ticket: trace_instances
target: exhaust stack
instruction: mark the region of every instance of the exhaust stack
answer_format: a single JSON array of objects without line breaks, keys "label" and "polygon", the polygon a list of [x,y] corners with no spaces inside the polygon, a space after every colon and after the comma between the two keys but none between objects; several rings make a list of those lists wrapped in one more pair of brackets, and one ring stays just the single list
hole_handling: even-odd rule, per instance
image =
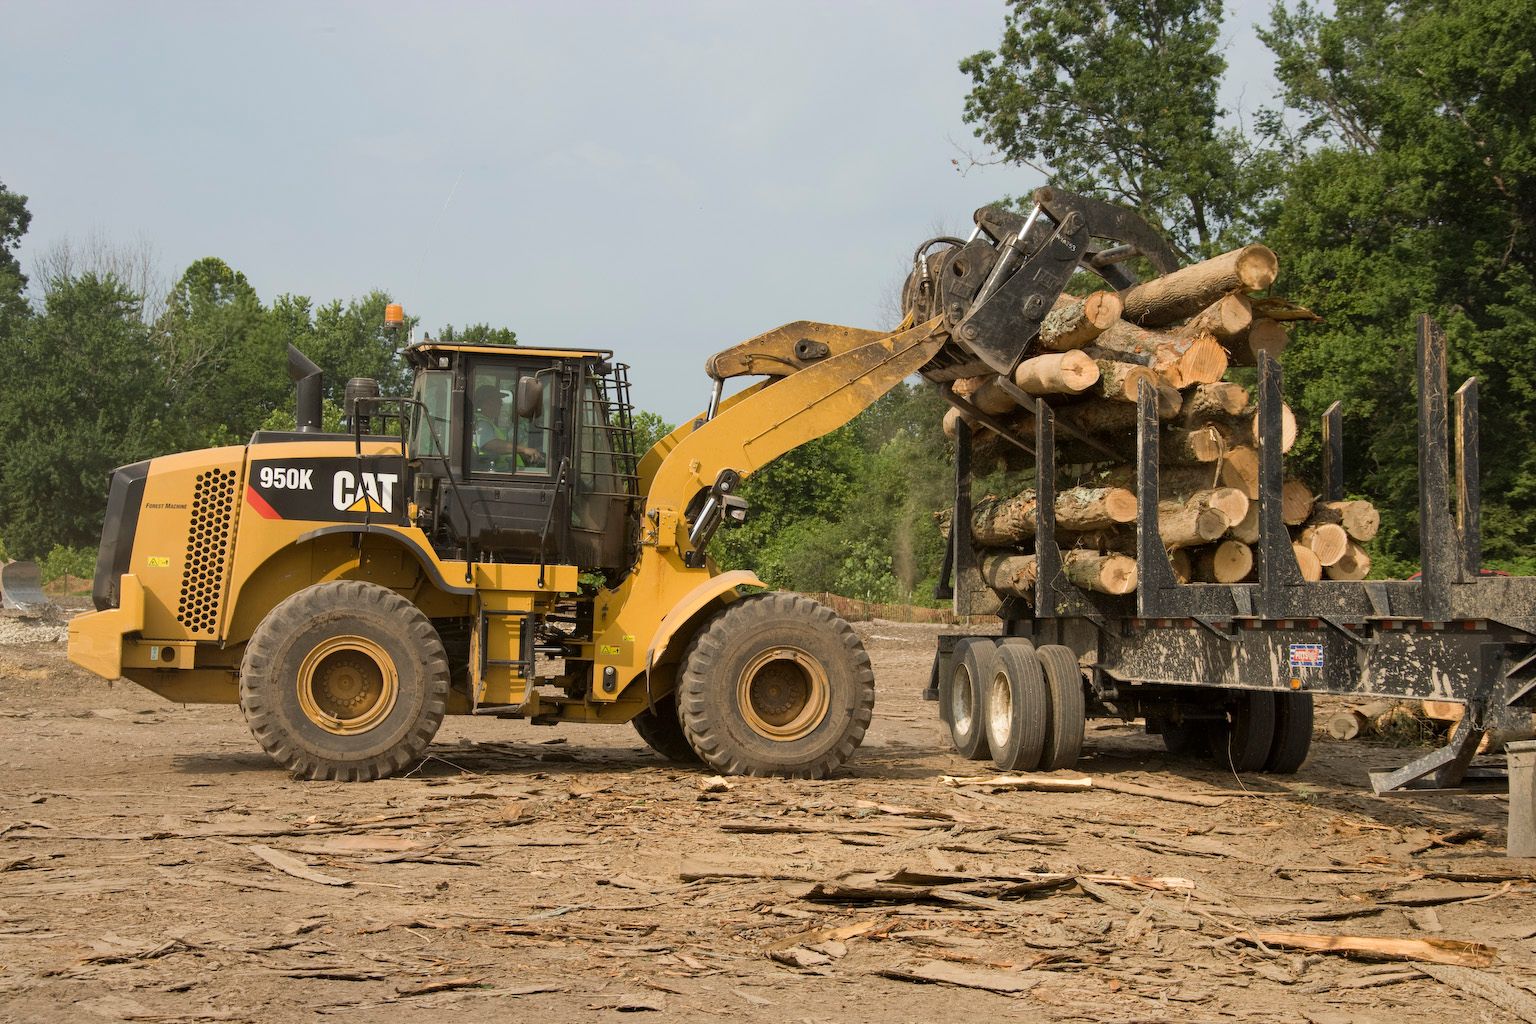
[{"label": "exhaust stack", "polygon": [[296,347],[289,343],[287,350],[289,376],[295,383],[295,412],[297,431],[302,432],[320,432],[322,424],[322,370]]}]

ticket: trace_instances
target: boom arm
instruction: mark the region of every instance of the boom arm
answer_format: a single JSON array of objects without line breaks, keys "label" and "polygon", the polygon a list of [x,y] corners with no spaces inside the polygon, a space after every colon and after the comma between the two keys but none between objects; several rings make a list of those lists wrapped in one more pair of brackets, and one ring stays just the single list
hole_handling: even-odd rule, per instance
[{"label": "boom arm", "polygon": [[[716,516],[741,480],[784,453],[841,427],[929,361],[949,337],[941,317],[890,335],[815,324],[791,324],[712,357],[708,367],[717,380],[744,372],[777,372],[783,375],[742,398],[723,406],[714,418],[698,424],[669,451],[651,479],[645,497],[644,542],[660,549],[675,547],[699,556],[713,528],[707,517]],[[825,359],[794,358],[794,345],[805,339],[827,347]]]}]

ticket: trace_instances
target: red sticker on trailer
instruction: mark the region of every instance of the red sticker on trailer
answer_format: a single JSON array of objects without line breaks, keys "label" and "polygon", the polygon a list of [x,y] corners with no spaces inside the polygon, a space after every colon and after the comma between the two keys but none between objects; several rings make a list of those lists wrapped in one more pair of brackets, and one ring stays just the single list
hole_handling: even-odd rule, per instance
[{"label": "red sticker on trailer", "polygon": [[1324,650],[1322,644],[1290,644],[1289,649],[1289,663],[1291,668],[1313,668],[1320,669],[1324,667]]}]

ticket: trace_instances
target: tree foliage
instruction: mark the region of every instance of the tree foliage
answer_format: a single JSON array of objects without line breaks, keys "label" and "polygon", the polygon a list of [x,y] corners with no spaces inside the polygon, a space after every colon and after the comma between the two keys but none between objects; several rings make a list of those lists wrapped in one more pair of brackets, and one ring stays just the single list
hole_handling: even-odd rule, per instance
[{"label": "tree foliage", "polygon": [[1220,0],[1085,0],[1073,3],[1011,0],[999,48],[976,53],[959,62],[972,81],[963,117],[1004,160],[1032,166],[1057,185],[1128,205],[1166,227],[1174,243],[1187,253],[1207,252],[1250,231],[1255,204],[1272,182],[1272,160],[1224,123],[1216,92],[1227,63],[1218,51],[1222,6]]}]

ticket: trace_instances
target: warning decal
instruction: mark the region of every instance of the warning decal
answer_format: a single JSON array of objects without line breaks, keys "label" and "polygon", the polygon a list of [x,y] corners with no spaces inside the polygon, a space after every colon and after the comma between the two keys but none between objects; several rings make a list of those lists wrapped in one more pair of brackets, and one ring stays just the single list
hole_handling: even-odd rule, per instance
[{"label": "warning decal", "polygon": [[1289,663],[1291,668],[1315,668],[1320,669],[1324,667],[1324,650],[1322,644],[1289,644]]}]

